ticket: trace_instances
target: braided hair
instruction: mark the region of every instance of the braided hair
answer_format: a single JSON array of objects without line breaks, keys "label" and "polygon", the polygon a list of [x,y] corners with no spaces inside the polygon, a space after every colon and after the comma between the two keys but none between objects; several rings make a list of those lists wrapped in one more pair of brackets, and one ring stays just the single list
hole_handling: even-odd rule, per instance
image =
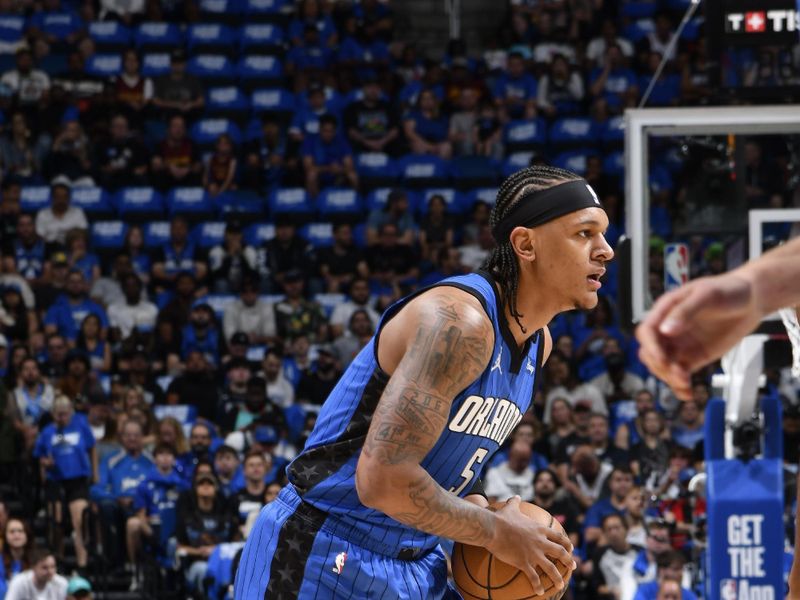
[{"label": "braided hair", "polygon": [[[491,213],[489,224],[492,229],[503,219],[524,193],[546,189],[565,182],[581,179],[579,175],[567,170],[548,166],[531,166],[515,173],[505,180],[498,191],[495,205]],[[490,272],[500,287],[502,308],[508,307],[511,315],[525,334],[526,330],[520,320],[522,316],[517,307],[517,296],[519,280],[519,263],[510,241],[506,240],[496,246],[487,258],[482,267],[486,271]]]}]

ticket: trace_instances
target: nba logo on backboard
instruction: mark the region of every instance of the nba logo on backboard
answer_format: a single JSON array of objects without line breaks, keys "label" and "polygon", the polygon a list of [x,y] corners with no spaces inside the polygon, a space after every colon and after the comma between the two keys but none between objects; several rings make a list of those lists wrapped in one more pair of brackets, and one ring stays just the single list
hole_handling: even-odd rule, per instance
[{"label": "nba logo on backboard", "polygon": [[720,600],[737,600],[737,581],[734,579],[722,579],[720,582]]},{"label": "nba logo on backboard", "polygon": [[664,248],[664,289],[667,291],[678,287],[688,282],[689,276],[689,250],[687,244],[678,243],[673,244],[666,244]]}]

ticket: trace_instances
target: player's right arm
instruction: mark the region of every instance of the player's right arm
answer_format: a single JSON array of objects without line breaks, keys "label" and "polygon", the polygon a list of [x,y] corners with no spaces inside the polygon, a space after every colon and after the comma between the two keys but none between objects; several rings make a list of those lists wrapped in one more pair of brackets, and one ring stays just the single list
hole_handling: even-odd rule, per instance
[{"label": "player's right arm", "polygon": [[384,370],[392,374],[375,411],[357,466],[356,487],[362,503],[416,529],[464,543],[484,547],[502,560],[524,571],[538,590],[544,592],[535,569],[539,566],[559,588],[564,584],[552,558],[572,568],[571,544],[566,537],[525,517],[519,510],[519,498],[512,499],[501,511],[493,513],[446,491],[419,465],[436,443],[446,425],[453,399],[481,375],[491,358],[494,334],[490,321],[477,300],[468,293],[452,288],[436,288],[413,300],[385,326],[380,336],[379,360]]}]

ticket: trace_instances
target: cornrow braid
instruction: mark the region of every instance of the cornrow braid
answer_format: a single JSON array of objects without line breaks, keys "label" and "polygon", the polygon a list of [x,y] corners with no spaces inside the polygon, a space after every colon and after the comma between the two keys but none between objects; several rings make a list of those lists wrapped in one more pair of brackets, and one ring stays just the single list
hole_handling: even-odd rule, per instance
[{"label": "cornrow braid", "polygon": [[[546,189],[565,182],[580,179],[579,175],[567,170],[548,166],[531,166],[515,173],[506,179],[498,190],[495,205],[491,212],[489,225],[493,229],[508,213],[524,193]],[[517,296],[519,281],[519,264],[510,240],[496,245],[481,267],[491,273],[500,286],[502,309],[508,308],[511,315],[525,334],[526,330],[520,319],[521,315],[517,308]]]}]

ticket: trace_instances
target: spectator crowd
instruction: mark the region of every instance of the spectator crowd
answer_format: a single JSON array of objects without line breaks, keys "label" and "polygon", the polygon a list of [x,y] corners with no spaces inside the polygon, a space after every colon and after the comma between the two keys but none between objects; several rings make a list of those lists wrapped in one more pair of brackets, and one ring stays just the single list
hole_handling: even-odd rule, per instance
[{"label": "spectator crowd", "polygon": [[[530,164],[552,164],[581,173],[592,184],[610,216],[607,239],[614,247],[625,230],[621,113],[636,105],[666,52],[667,64],[648,102],[659,106],[702,105],[715,101],[701,18],[693,20],[674,49],[668,43],[688,1],[511,0],[503,24],[478,53],[453,39],[435,61],[405,40],[392,4],[377,0],[236,1],[0,0],[0,567],[0,599],[88,597],[119,585],[144,597],[228,597],[238,555],[259,510],[286,484],[285,467],[303,446],[320,407],[344,370],[371,338],[387,305],[416,289],[481,267],[493,244],[488,218],[501,177]],[[688,492],[688,482],[703,466],[703,418],[714,366],[695,376],[692,401],[682,403],[638,361],[637,346],[617,309],[618,266],[610,264],[596,309],[560,315],[550,326],[555,348],[539,379],[534,405],[483,474],[491,500],[518,494],[554,513],[574,541],[579,564],[570,593],[576,598],[618,600],[693,597],[704,541],[705,500]],[[667,140],[652,151],[649,292],[654,298],[663,292],[663,248],[691,218],[692,187],[699,165]],[[792,187],[790,146],[756,137],[744,140],[743,166],[748,207],[784,207],[800,201]],[[798,462],[797,392],[777,372],[768,374],[766,390],[788,400],[784,435],[787,464]],[[713,236],[690,236],[691,275],[725,271],[725,247]],[[755,85],[773,69],[798,69],[778,52],[754,71],[741,62],[741,76]]]}]

